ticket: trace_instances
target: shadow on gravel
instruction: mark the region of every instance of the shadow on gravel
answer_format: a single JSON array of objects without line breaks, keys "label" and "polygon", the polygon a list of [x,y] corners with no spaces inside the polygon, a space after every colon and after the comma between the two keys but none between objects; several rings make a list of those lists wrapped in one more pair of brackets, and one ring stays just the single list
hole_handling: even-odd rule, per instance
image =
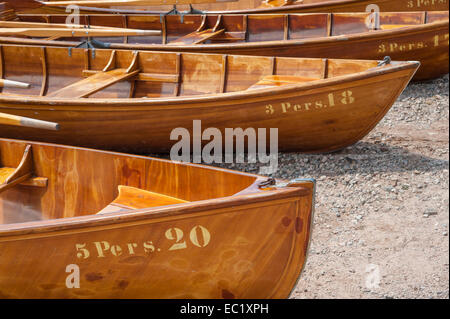
[{"label": "shadow on gravel", "polygon": [[376,143],[360,142],[352,146],[337,152],[323,155],[304,155],[296,153],[281,153],[279,163],[280,168],[276,176],[279,177],[291,177],[293,169],[292,162],[294,159],[298,166],[296,175],[329,176],[336,176],[348,174],[363,174],[403,172],[428,172],[439,171],[449,168],[449,161],[430,157],[418,153],[410,152],[408,149],[383,143]]},{"label": "shadow on gravel", "polygon": [[[278,170],[272,177],[291,179],[306,176],[311,176],[315,178],[322,176],[339,176],[349,174],[369,174],[403,172],[428,172],[439,171],[449,168],[449,161],[425,156],[418,153],[411,152],[407,149],[402,147],[381,143],[358,142],[354,145],[337,152],[325,154],[279,153]],[[259,167],[268,165],[259,163],[225,164],[212,163],[213,166],[259,174]],[[150,155],[150,156],[169,159],[169,155],[160,155]]]},{"label": "shadow on gravel", "polygon": [[435,94],[439,94],[445,96],[449,96],[449,84],[448,79],[449,75],[448,74],[440,78],[426,81],[418,82],[411,82],[406,88],[401,95],[399,99],[402,100],[403,98],[412,97],[429,98],[435,96]]}]

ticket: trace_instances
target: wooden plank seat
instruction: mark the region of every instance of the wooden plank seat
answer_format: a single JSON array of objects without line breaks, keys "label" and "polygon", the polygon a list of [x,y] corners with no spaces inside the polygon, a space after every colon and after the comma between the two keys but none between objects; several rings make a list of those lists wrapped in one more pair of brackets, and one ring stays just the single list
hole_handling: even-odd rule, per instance
[{"label": "wooden plank seat", "polygon": [[[147,73],[141,72],[137,74],[136,74],[133,80],[147,82],[159,82],[174,83],[178,83],[179,81],[180,76],[177,74],[171,74],[151,73]],[[84,70],[83,72],[83,76],[88,77],[100,73],[104,72],[103,71],[91,70]]]},{"label": "wooden plank seat", "polygon": [[28,186],[46,187],[47,183],[47,178],[39,177],[33,179],[33,167],[32,152],[31,145],[28,145],[25,150],[22,159],[17,168],[9,167],[6,166],[0,167],[0,194],[5,191],[15,186],[20,184]]},{"label": "wooden plank seat", "polygon": [[272,87],[277,87],[287,85],[295,84],[320,80],[319,78],[304,77],[298,76],[273,75],[269,75],[262,78],[262,79],[247,89],[248,90],[258,89]]},{"label": "wooden plank seat", "polygon": [[124,212],[132,210],[152,207],[156,207],[183,203],[187,203],[187,201],[177,198],[133,187],[121,185],[119,185],[118,189],[119,193],[116,199],[110,204],[98,213],[96,214],[102,214],[116,212]]},{"label": "wooden plank seat", "polygon": [[[177,52],[175,70],[176,74],[151,73],[141,72],[133,72],[130,76],[131,81],[155,82],[166,83],[171,83],[175,84],[174,89],[174,96],[178,96],[180,87],[181,77],[180,67],[181,65],[181,54]],[[86,77],[90,77],[103,72],[110,67],[108,66],[102,71],[96,70],[83,70],[82,74]],[[138,53],[136,53],[132,63],[128,70],[137,69],[137,59]],[[160,97],[160,95],[155,95],[155,97]],[[108,65],[112,64],[111,61]],[[132,95],[131,90],[130,97]],[[147,95],[148,98],[151,95]]]},{"label": "wooden plank seat", "polygon": [[103,71],[65,87],[59,90],[49,94],[47,96],[51,97],[72,98],[82,98],[87,97],[118,82],[128,79],[136,75],[140,71],[127,72],[127,69],[115,69],[110,71],[105,72]]},{"label": "wooden plank seat", "polygon": [[93,75],[46,95],[49,97],[72,98],[85,98],[110,86],[116,83],[126,80],[135,76],[140,72],[137,65],[138,63],[138,52],[135,52],[133,60],[128,68],[116,68],[116,51],[113,50],[108,63],[102,71],[96,71]]},{"label": "wooden plank seat", "polygon": [[202,21],[200,25],[197,30],[168,43],[168,45],[187,45],[198,44],[203,43],[208,40],[219,36],[225,33],[225,28],[219,28],[222,22],[222,15],[219,15],[215,24],[213,28],[205,29],[206,23],[206,15],[202,15]]},{"label": "wooden plank seat", "polygon": [[178,39],[168,43],[168,45],[185,45],[198,44],[202,43],[223,33],[224,33],[225,29],[221,29],[216,31],[212,28],[200,31],[195,31],[182,37]]},{"label": "wooden plank seat", "polygon": [[245,32],[238,31],[230,32],[226,31],[214,37],[209,39],[212,42],[230,42],[245,41]]}]

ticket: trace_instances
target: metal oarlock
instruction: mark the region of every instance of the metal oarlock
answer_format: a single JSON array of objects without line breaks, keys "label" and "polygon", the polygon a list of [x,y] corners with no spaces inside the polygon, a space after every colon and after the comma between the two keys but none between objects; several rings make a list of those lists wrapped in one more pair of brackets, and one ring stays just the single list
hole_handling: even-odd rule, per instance
[{"label": "metal oarlock", "polygon": [[204,13],[203,11],[196,9],[192,7],[192,4],[189,4],[189,11],[182,12],[177,9],[176,5],[173,5],[173,8],[169,11],[165,13],[161,13],[160,16],[160,23],[163,23],[163,18],[164,16],[173,15],[179,15],[181,23],[183,23],[185,14],[186,15],[190,15],[195,14],[203,15]]},{"label": "metal oarlock", "polygon": [[110,47],[110,43],[108,43],[100,41],[93,39],[88,39],[84,41],[74,47],[70,47],[69,50],[69,57],[71,56],[72,48],[80,48],[91,49],[92,51],[92,57],[95,58],[95,50],[98,49],[106,49]]},{"label": "metal oarlock", "polygon": [[391,60],[390,56],[385,56],[383,60],[384,61],[379,62],[377,66],[379,67],[380,66],[387,65],[391,63]]}]

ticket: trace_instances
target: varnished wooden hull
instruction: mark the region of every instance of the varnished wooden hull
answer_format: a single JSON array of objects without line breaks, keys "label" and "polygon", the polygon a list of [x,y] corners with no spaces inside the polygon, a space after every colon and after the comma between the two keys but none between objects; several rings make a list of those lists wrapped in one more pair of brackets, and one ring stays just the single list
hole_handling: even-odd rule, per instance
[{"label": "varnished wooden hull", "polygon": [[[388,12],[399,11],[440,11],[449,9],[449,5],[448,0],[363,0],[337,0],[307,3],[311,1],[306,1],[302,4],[294,4],[276,7],[272,7],[260,8],[261,0],[250,0],[244,1],[242,0],[237,2],[195,5],[195,8],[212,13],[226,13],[241,14],[264,13],[294,13],[317,12],[362,12],[372,5],[369,9],[376,5],[382,11]],[[125,14],[128,13],[141,13],[146,11],[150,13],[161,12],[165,12],[171,9],[171,6],[163,6],[151,7],[150,6],[133,8],[127,7],[109,8],[97,8],[81,7],[82,11],[88,13],[103,12],[107,13],[112,12]],[[52,7],[42,7],[32,1],[26,0],[14,0],[16,6],[26,12],[55,13],[64,11],[64,8]],[[185,10],[187,6],[179,6],[179,9]]]},{"label": "varnished wooden hull", "polygon": [[[287,298],[294,287],[304,265],[311,229],[313,207],[314,185],[312,181],[299,181],[290,187],[248,191],[246,195],[232,195],[238,189],[250,189],[261,177],[218,169],[151,159],[143,157],[29,142],[0,139],[0,165],[16,165],[26,145],[31,145],[36,175],[48,178],[47,190],[20,185],[0,194],[0,262],[0,298],[260,298]],[[93,215],[117,196],[117,185],[127,185],[179,197],[192,202],[182,204],[100,215]],[[80,288],[67,288],[66,281],[70,274],[69,265],[77,265],[80,272]],[[42,212],[43,220],[17,222],[17,217],[27,211]],[[174,238],[175,232],[182,237]]]},{"label": "varnished wooden hull", "polygon": [[[328,152],[340,149],[355,143],[366,135],[383,117],[411,79],[420,64],[412,62],[346,76],[326,79],[320,81],[264,90],[247,90],[244,95],[238,92],[211,96],[194,96],[183,99],[171,98],[150,100],[146,99],[114,99],[104,100],[98,99],[72,100],[41,98],[28,98],[25,102],[22,97],[8,96],[0,96],[0,112],[36,118],[61,124],[58,132],[45,131],[29,128],[17,128],[0,126],[0,136],[45,141],[106,149],[125,150],[143,153],[160,152],[169,152],[175,141],[170,140],[171,131],[176,128],[184,128],[192,132],[194,120],[201,120],[202,129],[213,127],[219,129],[225,138],[225,128],[255,128],[278,129],[278,148],[282,151],[296,151],[313,153]],[[264,66],[264,58],[259,58],[259,67]],[[267,62],[270,69],[270,58]]]},{"label": "varnished wooden hull", "polygon": [[[284,35],[288,40],[283,39],[283,27],[276,24],[291,18],[287,16],[277,16],[271,19],[266,16],[253,16],[251,20],[262,24],[254,29],[261,33],[251,36],[262,40],[250,42],[213,43],[188,45],[183,44],[175,45],[157,44],[162,42],[159,36],[142,38],[136,37],[126,39],[118,38],[99,39],[108,42],[112,41],[111,48],[121,49],[158,50],[167,50],[175,52],[222,53],[231,54],[254,55],[289,57],[331,58],[360,59],[383,59],[386,55],[397,61],[420,61],[421,65],[413,80],[427,80],[441,76],[449,72],[448,12],[432,13],[422,12],[416,14],[392,13],[382,14],[380,23],[387,23],[392,20],[398,24],[411,23],[409,26],[387,30],[365,30],[365,26],[357,26],[356,21],[363,21],[363,14],[357,16],[353,15],[335,17],[330,19],[342,21],[348,18],[348,24],[343,22],[335,22],[334,29],[328,32],[336,35],[299,38],[291,29],[291,34]],[[194,31],[200,25],[201,17],[185,17],[185,24],[181,24],[173,19],[168,20],[163,43],[172,41],[177,38]],[[125,24],[137,29],[153,29],[160,30],[162,27],[159,16],[129,16]],[[97,24],[114,27],[124,27],[124,18],[116,16],[97,16],[80,16],[82,24],[86,23]],[[69,41],[49,41],[34,39],[24,39],[0,37],[0,43],[25,43],[38,45],[61,46],[75,46],[77,42]],[[34,21],[64,23],[65,16],[46,16],[22,15],[21,21]],[[242,26],[248,18],[224,17],[222,24],[231,28],[226,30],[243,32]],[[207,23],[213,26],[218,17],[209,15]],[[424,19],[431,22],[425,24],[419,24]],[[321,34],[322,30],[317,30],[317,34]],[[235,27],[231,22],[238,22]],[[279,41],[274,40],[277,36]],[[272,41],[263,40],[268,38]]]}]

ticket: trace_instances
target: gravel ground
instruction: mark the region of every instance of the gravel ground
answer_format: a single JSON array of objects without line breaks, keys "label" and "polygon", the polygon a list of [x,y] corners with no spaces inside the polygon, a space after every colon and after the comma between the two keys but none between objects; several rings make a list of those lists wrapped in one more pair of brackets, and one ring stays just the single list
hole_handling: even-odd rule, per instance
[{"label": "gravel ground", "polygon": [[[300,280],[291,298],[449,298],[449,196],[448,192],[449,184],[449,80],[448,75],[433,81],[410,84],[387,115],[367,137],[353,146],[336,153],[325,155],[306,155],[295,153],[280,154],[278,171],[273,177],[288,179],[300,177],[312,177],[317,179],[317,194],[314,227],[308,260]],[[255,173],[259,171],[255,164],[230,164],[219,166]]]}]

